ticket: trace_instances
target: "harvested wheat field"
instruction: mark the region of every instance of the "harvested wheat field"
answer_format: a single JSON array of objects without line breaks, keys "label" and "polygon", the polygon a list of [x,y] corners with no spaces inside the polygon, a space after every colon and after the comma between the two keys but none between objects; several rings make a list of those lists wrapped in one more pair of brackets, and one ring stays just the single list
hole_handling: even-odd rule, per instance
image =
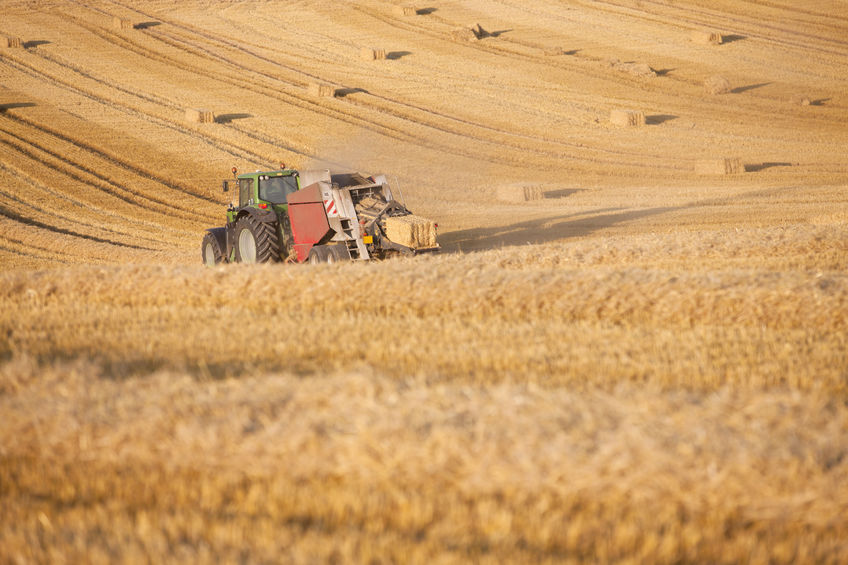
[{"label": "harvested wheat field", "polygon": [[[845,563],[848,557],[848,23],[844,2],[742,1],[437,1],[413,6],[383,1],[266,2],[123,0],[4,1],[0,49],[0,563],[157,562],[518,563]],[[205,228],[222,225],[228,197],[219,188],[230,170],[274,169],[279,165],[388,174],[415,215],[439,223],[440,254],[364,264],[201,266],[200,244]],[[412,241],[433,236],[431,223],[398,227]],[[638,128],[612,124],[611,115],[633,108]],[[711,77],[724,78],[719,96],[709,89]]]}]

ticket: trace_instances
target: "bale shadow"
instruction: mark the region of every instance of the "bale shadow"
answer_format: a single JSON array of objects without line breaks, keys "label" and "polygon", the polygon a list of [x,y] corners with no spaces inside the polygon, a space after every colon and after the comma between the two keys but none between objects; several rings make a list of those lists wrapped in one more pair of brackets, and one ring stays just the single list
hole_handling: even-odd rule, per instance
[{"label": "bale shadow", "polygon": [[674,120],[679,118],[679,116],[673,115],[662,114],[660,115],[654,115],[646,116],[646,125],[658,125],[664,123],[668,121]]},{"label": "bale shadow", "polygon": [[397,60],[412,54],[412,52],[408,51],[393,51],[386,54],[386,59],[391,60]]},{"label": "bale shadow", "polygon": [[51,41],[41,40],[35,40],[31,41],[23,42],[22,47],[26,49],[36,48],[43,45],[48,45],[52,43]]},{"label": "bale shadow", "polygon": [[665,76],[672,72],[676,70],[677,69],[662,69],[658,70],[654,70],[655,74],[658,76]]},{"label": "bale shadow", "polygon": [[822,98],[824,99],[820,99],[812,100],[810,103],[811,106],[823,106],[832,99],[828,98]]},{"label": "bale shadow", "polygon": [[746,172],[757,172],[774,167],[791,167],[793,163],[785,162],[764,162],[757,164],[746,164],[744,168]]},{"label": "bale shadow", "polygon": [[722,36],[722,43],[730,43],[743,40],[747,38],[746,36],[742,35],[734,34],[730,34],[732,35],[728,35]]},{"label": "bale shadow", "polygon": [[143,30],[147,29],[161,25],[161,22],[153,21],[145,22],[135,24],[133,27],[138,30]]},{"label": "bale shadow", "polygon": [[761,83],[745,86],[735,88],[731,89],[731,92],[736,94],[763,87],[772,84],[771,82],[764,82],[766,83]]},{"label": "bale shadow", "polygon": [[253,117],[253,114],[241,113],[232,113],[228,114],[222,114],[215,117],[215,123],[225,124],[236,120],[244,119]]},{"label": "bale shadow", "polygon": [[438,11],[438,8],[432,7],[427,7],[429,8],[425,8],[416,10],[416,14],[419,15],[429,15]]},{"label": "bale shadow", "polygon": [[559,189],[555,190],[545,191],[543,194],[545,199],[561,199],[577,193],[586,191],[589,189]]},{"label": "bale shadow", "polygon": [[513,29],[503,29],[505,30],[500,30],[488,32],[483,36],[486,37],[486,36],[496,38],[504,34],[514,31]]},{"label": "bale shadow", "polygon": [[0,104],[0,113],[4,113],[8,110],[19,108],[24,108],[35,107],[36,105],[35,103],[27,102],[18,102],[14,103],[8,103]]},{"label": "bale shadow", "polygon": [[360,88],[339,88],[341,89],[336,89],[335,94],[335,98],[343,98],[350,95],[360,93],[368,93],[368,91],[364,89]]}]

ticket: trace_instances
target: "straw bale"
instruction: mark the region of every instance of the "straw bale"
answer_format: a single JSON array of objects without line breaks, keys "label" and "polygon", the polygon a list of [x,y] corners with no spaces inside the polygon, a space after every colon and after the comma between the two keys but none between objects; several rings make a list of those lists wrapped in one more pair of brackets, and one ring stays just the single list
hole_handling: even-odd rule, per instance
[{"label": "straw bale", "polygon": [[497,199],[506,202],[524,202],[543,199],[542,187],[539,185],[530,185],[514,184],[501,186],[497,188]]},{"label": "straw bale", "polygon": [[546,56],[558,56],[564,54],[564,49],[561,47],[550,47],[544,49],[542,53]]},{"label": "straw bale", "polygon": [[489,36],[489,34],[479,23],[477,24],[471,25],[456,29],[452,33],[452,39],[464,41],[475,41]]},{"label": "straw bale", "polygon": [[367,61],[376,60],[384,60],[387,58],[385,49],[380,49],[364,47],[360,49],[360,58]]},{"label": "straw bale", "polygon": [[334,97],[336,92],[335,88],[330,85],[323,84],[317,83],[310,83],[307,88],[310,95],[318,97]]},{"label": "straw bale", "polygon": [[419,216],[411,215],[406,216],[390,217],[386,218],[385,223],[386,235],[392,242],[415,249],[420,249],[434,247],[436,246],[436,230],[435,223],[430,220]]},{"label": "straw bale", "polygon": [[134,25],[132,21],[115,16],[112,21],[113,27],[117,29],[133,29]]},{"label": "straw bale", "polygon": [[212,123],[216,120],[213,112],[205,109],[187,109],[185,112],[185,120],[192,123]]},{"label": "straw bale", "polygon": [[640,77],[657,77],[656,73],[647,63],[637,63],[633,62],[623,63],[615,59],[610,61],[610,65],[616,70]]},{"label": "straw bale", "polygon": [[809,106],[813,103],[810,98],[806,96],[797,96],[792,98],[792,103],[796,105],[805,106]]},{"label": "straw bale", "polygon": [[705,175],[722,175],[743,173],[745,169],[741,159],[737,158],[721,158],[717,159],[713,159],[699,160],[696,164],[695,169],[698,174]]},{"label": "straw bale", "polygon": [[417,8],[410,6],[394,6],[392,11],[394,15],[399,16],[412,16],[417,15]]},{"label": "straw bale", "polygon": [[629,127],[636,127],[646,125],[646,117],[644,112],[631,110],[620,110],[616,109],[611,111],[610,117],[610,121],[613,125]]},{"label": "straw bale", "polygon": [[706,45],[718,45],[723,43],[723,37],[720,32],[709,30],[693,30],[690,35],[690,40],[695,43]]},{"label": "straw bale", "polygon": [[704,85],[706,92],[713,95],[724,94],[731,92],[731,85],[728,79],[719,75],[714,75],[705,80]]},{"label": "straw bale", "polygon": [[2,37],[0,40],[0,46],[7,48],[19,48],[22,46],[22,42],[20,38],[14,37]]}]

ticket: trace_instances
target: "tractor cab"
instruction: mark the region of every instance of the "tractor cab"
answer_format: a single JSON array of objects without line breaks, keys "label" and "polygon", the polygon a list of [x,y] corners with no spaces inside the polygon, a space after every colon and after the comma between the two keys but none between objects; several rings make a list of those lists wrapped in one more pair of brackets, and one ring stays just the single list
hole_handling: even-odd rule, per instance
[{"label": "tractor cab", "polygon": [[237,174],[237,169],[233,168],[235,181],[227,180],[223,181],[223,192],[229,192],[231,183],[235,185],[233,189],[238,193],[237,202],[235,198],[227,212],[229,222],[235,221],[240,211],[249,208],[270,209],[279,212],[285,212],[287,207],[287,195],[300,189],[298,171],[284,168],[273,171]]}]

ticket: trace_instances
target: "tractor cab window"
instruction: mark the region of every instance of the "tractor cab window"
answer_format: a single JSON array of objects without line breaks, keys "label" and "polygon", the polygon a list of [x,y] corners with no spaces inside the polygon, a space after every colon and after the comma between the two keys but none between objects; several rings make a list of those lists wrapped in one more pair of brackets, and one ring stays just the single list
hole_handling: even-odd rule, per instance
[{"label": "tractor cab window", "polygon": [[239,206],[241,207],[246,206],[253,197],[252,193],[253,183],[253,179],[239,179]]},{"label": "tractor cab window", "polygon": [[261,176],[259,180],[259,199],[277,204],[285,204],[287,195],[298,190],[297,181],[297,177],[293,175],[278,177]]}]

